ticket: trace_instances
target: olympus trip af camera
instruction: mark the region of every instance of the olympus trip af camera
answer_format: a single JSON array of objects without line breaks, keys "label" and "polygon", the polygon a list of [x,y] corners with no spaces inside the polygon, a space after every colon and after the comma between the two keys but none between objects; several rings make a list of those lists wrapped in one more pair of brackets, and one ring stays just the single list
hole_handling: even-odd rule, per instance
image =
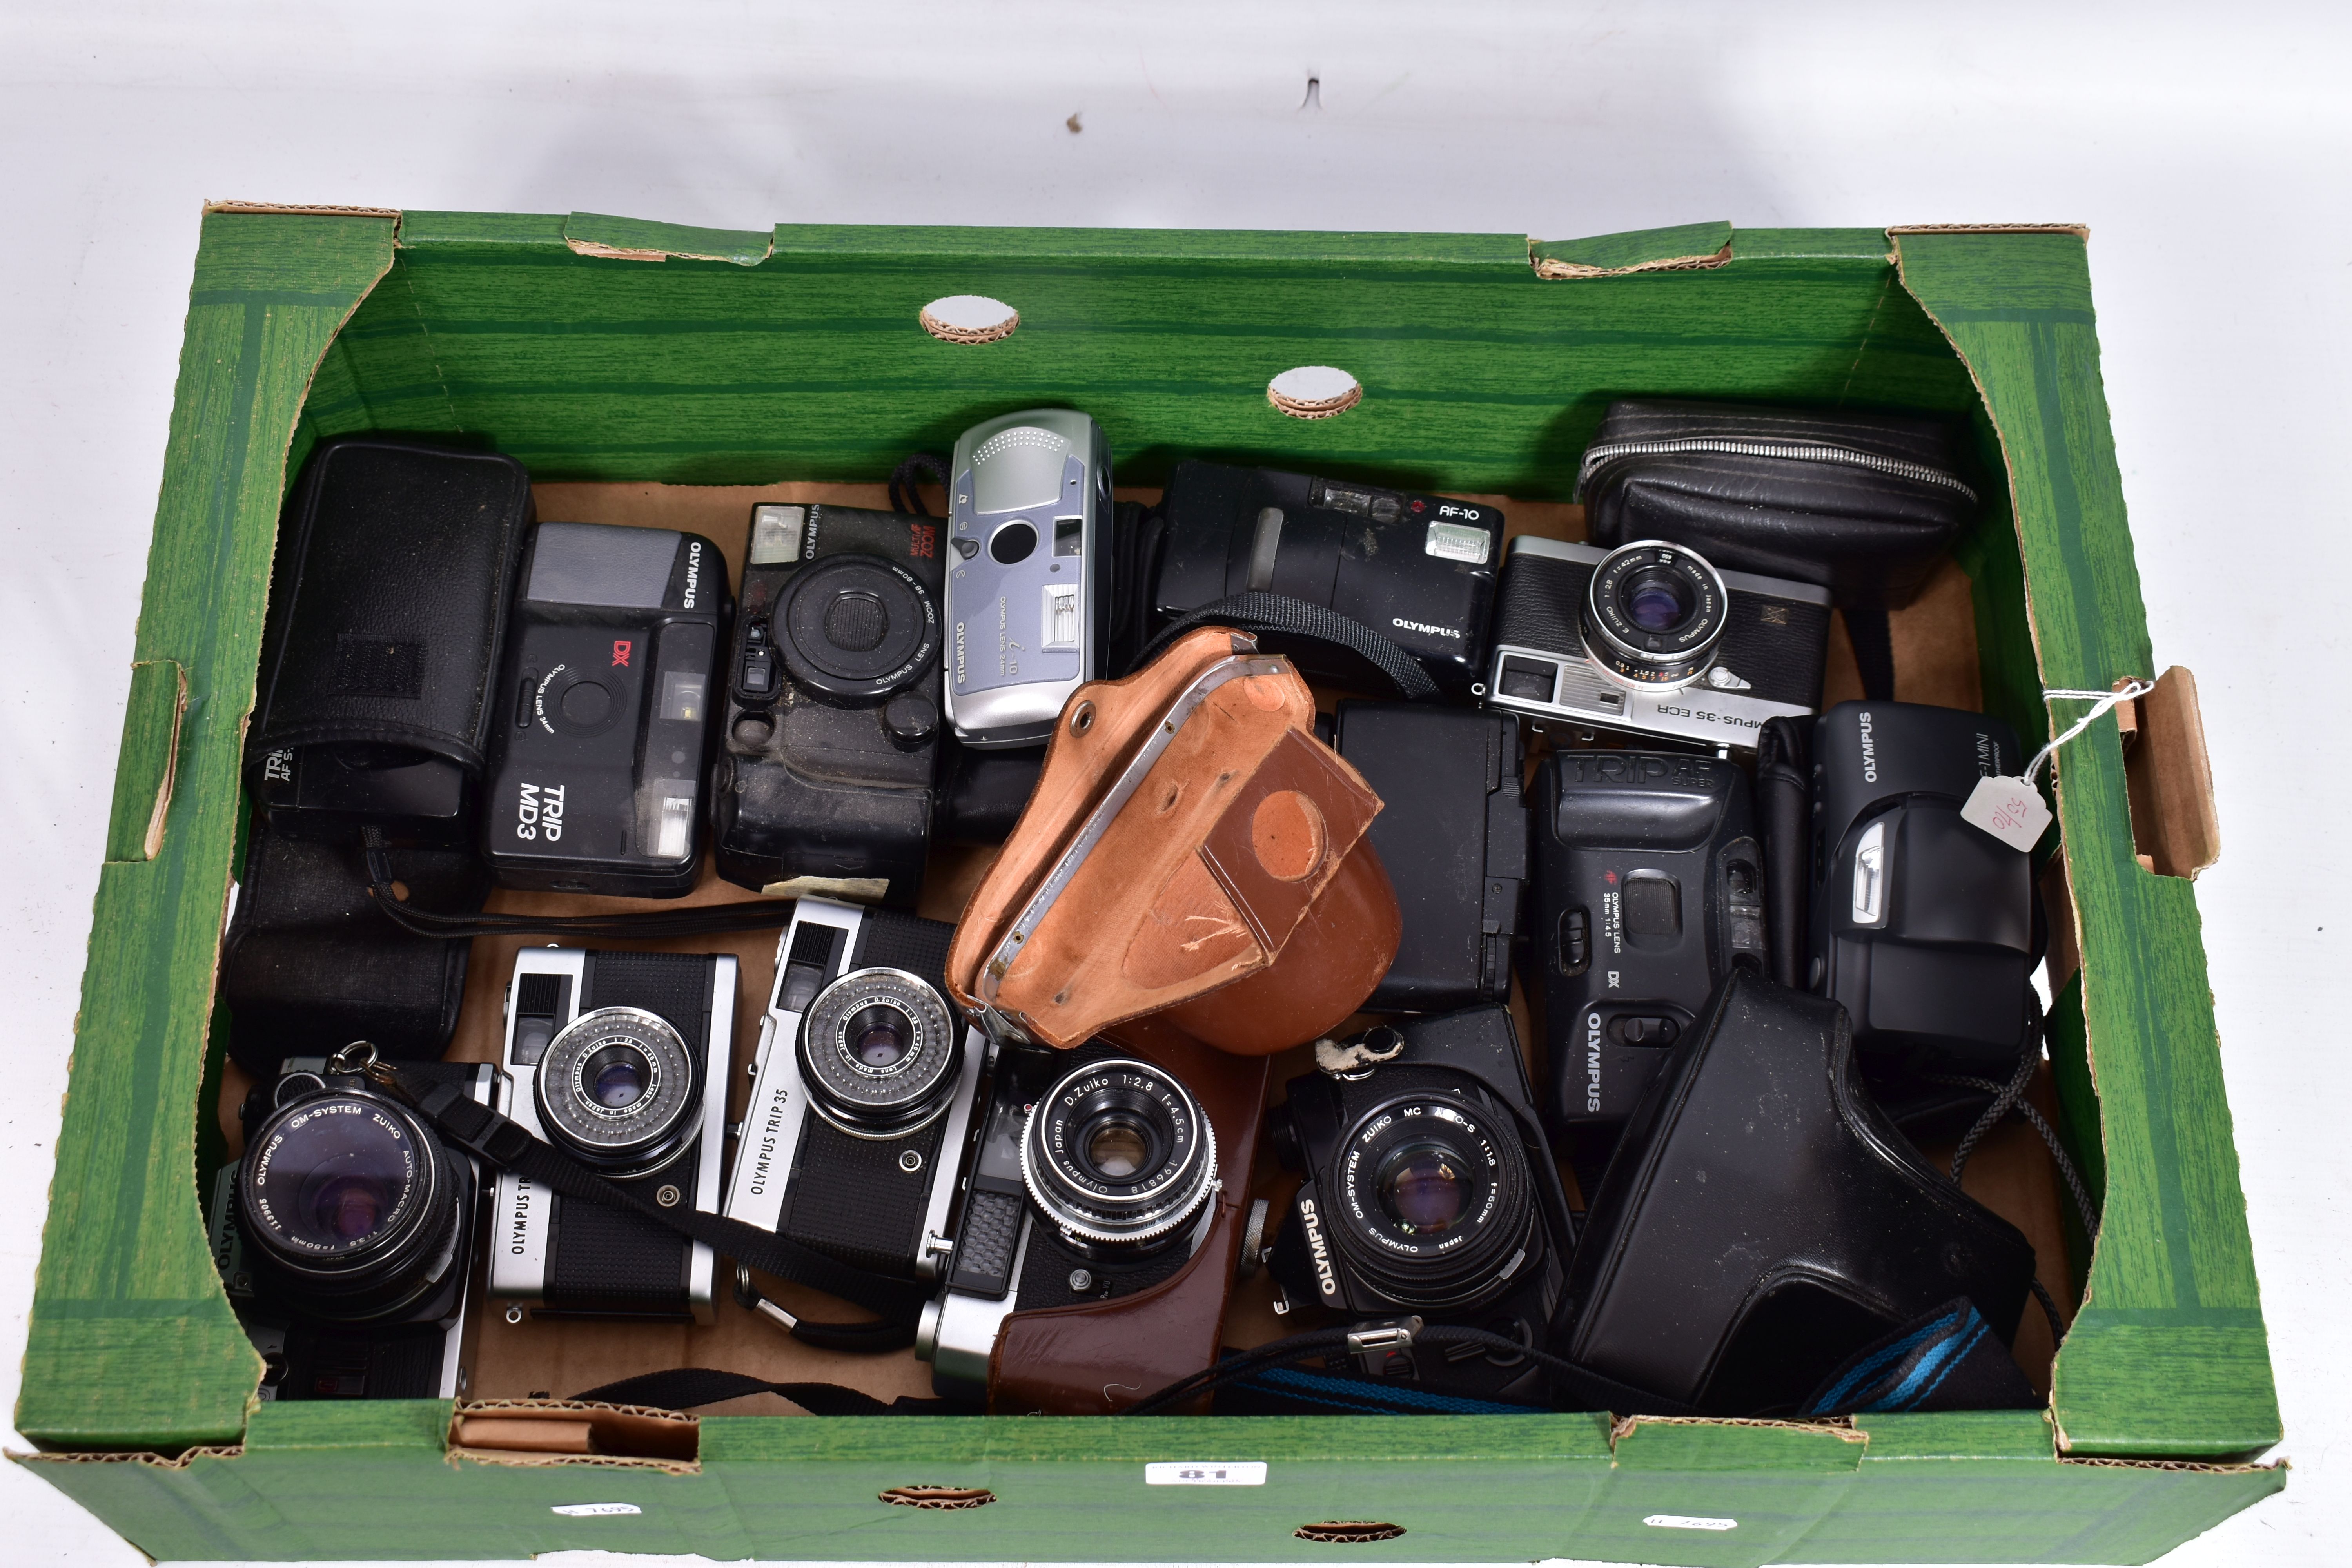
[{"label": "olympus trip af camera", "polygon": [[1799,582],[1717,570],[1697,552],[1681,546],[1646,540],[1611,550],[1526,536],[1513,541],[1500,592],[1486,700],[1537,721],[1717,749],[1754,750],[1761,723],[1774,717],[1809,715],[1819,707],[1831,612],[1829,591]]},{"label": "olympus trip af camera", "polygon": [[946,562],[946,711],[954,734],[965,746],[995,747],[1039,743],[1048,737],[1066,699],[1080,684],[1102,675],[1108,629],[1112,476],[1108,442],[1093,418],[1071,410],[1037,409],[989,420],[966,430],[954,446],[949,487],[951,559]]},{"label": "olympus trip af camera", "polygon": [[[1270,1122],[1276,1155],[1306,1176],[1267,1260],[1286,1312],[1312,1303],[1360,1321],[1403,1316],[1483,1329],[1542,1350],[1559,1300],[1573,1238],[1563,1188],[1539,1126],[1509,1012],[1503,1007],[1481,1007],[1373,1029],[1360,1040],[1362,1067],[1294,1078]],[[1361,1371],[1462,1395],[1542,1403],[1548,1377],[1528,1357],[1464,1345],[1365,1351]]]},{"label": "olympus trip af camera", "polygon": [[[509,995],[503,1062],[511,1085],[505,1113],[530,1132],[656,1206],[717,1212],[726,1095],[717,1078],[730,1058],[738,964],[734,956],[528,947],[518,953]],[[488,1294],[509,1303],[509,1315],[627,1317],[709,1322],[715,1258],[710,1248],[617,1206],[574,1203],[509,1171],[499,1175],[490,1222]]]},{"label": "olympus trip af camera", "polygon": [[[1163,535],[1152,587],[1154,615],[1166,622],[1246,592],[1269,592],[1337,612],[1374,629],[1412,654],[1449,697],[1465,700],[1480,676],[1502,551],[1505,515],[1492,506],[1303,475],[1189,460],[1177,465],[1161,501]],[[1303,644],[1294,655],[1309,673],[1346,680],[1352,671],[1329,666],[1328,649]]]},{"label": "olympus trip af camera", "polygon": [[780,1234],[858,1268],[907,1279],[935,1278],[947,1247],[948,1218],[986,1053],[983,1037],[968,1027],[945,996],[942,971],[953,927],[898,912],[803,898],[779,943],[774,984],[751,1072],[753,1082],[724,1209],[729,1217]]},{"label": "olympus trip af camera", "polygon": [[[452,1399],[467,1392],[462,1349],[478,1207],[478,1178],[472,1157],[449,1148],[408,1108],[371,1087],[354,1057],[288,1058],[277,1078],[256,1088],[241,1110],[247,1138],[243,1158],[216,1173],[209,1215],[210,1244],[232,1306],[265,1363],[261,1399]],[[458,1082],[478,1104],[491,1103],[494,1074],[487,1065],[414,1063],[403,1068],[413,1079]]]},{"label": "olympus trip af camera", "polygon": [[1717,985],[1735,966],[1761,973],[1767,962],[1762,856],[1748,780],[1735,763],[1692,754],[1594,749],[1555,751],[1536,774],[1536,850],[1539,910],[1533,955],[1539,967],[1550,1059],[1549,1116],[1561,1131],[1622,1127],[1670,1048],[1693,1026]]},{"label": "olympus trip af camera", "polygon": [[753,509],[726,692],[726,724],[714,789],[715,859],[719,875],[739,885],[776,894],[830,893],[911,907],[920,888],[933,809],[941,710],[941,523],[898,513],[817,505],[762,504]]},{"label": "olympus trip af camera", "polygon": [[730,607],[726,561],[709,539],[668,531],[574,523],[541,523],[528,544],[501,680],[494,689],[493,759],[483,819],[482,851],[496,879],[506,887],[654,898],[682,897],[697,880],[704,830],[700,780],[709,757],[714,674]]},{"label": "olympus trip af camera", "polygon": [[992,1356],[1006,1320],[1016,1311],[1114,1302],[1167,1280],[1190,1261],[1207,1237],[1216,1213],[1220,1155],[1210,1120],[1187,1086],[1151,1062],[1099,1041],[1068,1051],[1011,1046],[1000,1050],[943,1289],[924,1310],[918,1330],[916,1354],[932,1363],[934,1386],[942,1396],[978,1399],[990,1391]]}]

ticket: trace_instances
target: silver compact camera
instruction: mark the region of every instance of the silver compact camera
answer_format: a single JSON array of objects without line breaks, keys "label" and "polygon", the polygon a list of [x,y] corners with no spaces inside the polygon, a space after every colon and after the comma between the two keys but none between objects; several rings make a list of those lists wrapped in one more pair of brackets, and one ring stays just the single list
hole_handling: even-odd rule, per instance
[{"label": "silver compact camera", "polygon": [[[718,1210],[725,1108],[721,1074],[730,1058],[739,963],[733,956],[545,948],[520,952],[508,994],[504,1064],[511,1085],[504,1113],[554,1147],[660,1209]],[[508,1171],[498,1178],[489,1229],[488,1295],[508,1303],[508,1315],[621,1317],[709,1323],[715,1261],[711,1248],[625,1209],[570,1200]]]},{"label": "silver compact camera", "polygon": [[1694,550],[1658,541],[1635,542],[1612,550],[1524,535],[1511,542],[1497,602],[1496,639],[1486,692],[1487,705],[1579,729],[1603,730],[1725,752],[1754,749],[1761,725],[1770,718],[1809,716],[1819,708],[1831,613],[1829,592],[1809,584],[1717,569]]},{"label": "silver compact camera", "polygon": [[949,558],[945,587],[945,710],[956,738],[970,747],[1017,746],[1045,742],[1071,692],[1102,674],[1107,637],[1112,481],[1108,443],[1094,419],[1074,410],[1039,409],[1002,416],[968,428],[956,443],[950,466]]},{"label": "silver compact camera", "polygon": [[803,897],[779,943],[775,979],[754,1062],[751,1101],[741,1127],[724,1211],[729,1217],[787,1237],[856,1268],[908,1280],[935,1279],[947,1251],[948,1220],[986,1053],[984,1037],[965,1025],[944,994],[942,971],[953,926],[898,912]]}]

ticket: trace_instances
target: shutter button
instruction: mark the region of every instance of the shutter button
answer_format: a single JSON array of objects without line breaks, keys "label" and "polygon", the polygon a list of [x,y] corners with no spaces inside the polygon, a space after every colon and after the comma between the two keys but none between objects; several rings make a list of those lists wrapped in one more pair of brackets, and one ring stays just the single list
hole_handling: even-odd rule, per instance
[{"label": "shutter button", "polygon": [[882,717],[885,729],[898,742],[909,745],[919,743],[929,738],[936,729],[940,715],[938,705],[929,697],[907,691],[892,699],[885,707]]}]

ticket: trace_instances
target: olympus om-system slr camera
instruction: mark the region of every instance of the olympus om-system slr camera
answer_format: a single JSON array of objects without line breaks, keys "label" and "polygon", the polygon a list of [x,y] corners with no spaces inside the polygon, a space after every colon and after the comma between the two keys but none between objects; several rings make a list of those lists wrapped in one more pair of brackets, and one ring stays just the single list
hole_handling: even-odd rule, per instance
[{"label": "olympus om-system slr camera", "polygon": [[972,1161],[944,1290],[925,1307],[918,1331],[917,1355],[932,1363],[934,1387],[945,1397],[983,1399],[990,1390],[992,1356],[1006,1320],[1014,1312],[1107,1301],[1133,1296],[1174,1276],[1202,1247],[1215,1216],[1220,1156],[1210,1119],[1183,1082],[1151,1062],[1100,1041],[1068,1051],[1012,1046],[1001,1051]]},{"label": "olympus om-system slr camera", "polygon": [[[1541,1130],[1508,1010],[1486,1006],[1371,1029],[1348,1056],[1359,1065],[1302,1076],[1287,1084],[1286,1107],[1269,1119],[1277,1156],[1306,1175],[1267,1261],[1288,1311],[1313,1303],[1360,1321],[1412,1316],[1493,1331],[1533,1349],[1545,1349],[1574,1240],[1562,1185]],[[1362,1372],[1459,1395],[1542,1404],[1549,1379],[1528,1356],[1468,1345],[1365,1351]]]},{"label": "olympus om-system slr camera", "polygon": [[722,878],[782,897],[812,891],[911,907],[920,889],[933,811],[941,713],[941,523],[899,513],[818,505],[761,504],[753,509],[727,691],[727,720],[714,789],[715,862]]},{"label": "olympus om-system slr camera", "polygon": [[[462,1357],[479,1181],[473,1159],[445,1145],[412,1110],[370,1086],[353,1055],[334,1058],[289,1058],[275,1079],[256,1087],[240,1112],[247,1134],[244,1156],[215,1176],[209,1216],[209,1242],[230,1301],[265,1364],[259,1398],[455,1399],[465,1392]],[[414,1079],[456,1081],[478,1103],[490,1103],[494,1076],[487,1065],[416,1063],[404,1068]]]},{"label": "olympus om-system slr camera", "polygon": [[969,1135],[986,1043],[945,998],[942,969],[953,927],[912,916],[804,897],[779,943],[775,978],[752,1071],[753,1083],[725,1206],[727,1216],[789,1237],[855,1267],[906,1279],[935,1279],[947,1248],[948,1214]]},{"label": "olympus om-system slr camera", "polygon": [[1773,717],[1811,715],[1820,703],[1831,609],[1829,591],[1799,582],[1717,570],[1694,550],[1655,541],[1631,542],[1612,551],[1524,535],[1512,542],[1499,595],[1486,700],[1490,704],[1573,729],[1601,730],[1707,748],[1754,751],[1760,725]]},{"label": "olympus om-system slr camera", "polygon": [[[660,1209],[718,1210],[726,1100],[719,1077],[729,1059],[739,963],[734,956],[540,948],[519,952],[508,999],[504,1065],[512,1087],[505,1114],[555,1148]],[[509,1315],[604,1316],[709,1322],[715,1259],[711,1248],[618,1206],[571,1201],[509,1171],[499,1175],[492,1211],[488,1294],[509,1303]]]}]

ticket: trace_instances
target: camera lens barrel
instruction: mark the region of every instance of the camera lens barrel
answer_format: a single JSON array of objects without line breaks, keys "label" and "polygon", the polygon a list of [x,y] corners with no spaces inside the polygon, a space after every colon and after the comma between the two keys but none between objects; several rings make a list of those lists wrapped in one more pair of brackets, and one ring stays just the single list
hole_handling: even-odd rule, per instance
[{"label": "camera lens barrel", "polygon": [[635,1007],[613,1006],[583,1013],[553,1037],[540,1062],[533,1090],[541,1123],[553,1140],[584,1162],[616,1174],[642,1173],[663,1166],[694,1142],[702,1087],[687,1047],[675,1027],[657,1015]]},{"label": "camera lens barrel", "polygon": [[841,554],[824,559],[798,573],[782,593],[773,616],[777,646],[789,673],[801,687],[844,705],[878,701],[920,679],[940,663],[941,617],[936,599],[913,573],[894,562],[865,554]]},{"label": "camera lens barrel", "polygon": [[395,1315],[420,1301],[464,1263],[456,1257],[463,1199],[452,1157],[407,1108],[363,1089],[336,1089],[294,1099],[272,1112],[255,1131],[238,1168],[236,1194],[247,1264],[290,1304],[326,1320],[362,1321]]},{"label": "camera lens barrel", "polygon": [[1727,625],[1727,592],[1720,576],[1705,558],[1683,547],[1656,540],[1626,543],[1600,561],[1589,581],[1579,617],[1585,643],[1595,662],[1622,683],[1641,689],[1671,689],[1694,680],[1709,667]]},{"label": "camera lens barrel", "polygon": [[1470,1308],[1502,1292],[1523,1267],[1535,1219],[1532,1179],[1524,1148],[1507,1117],[1475,1098],[1417,1089],[1383,1102],[1356,1120],[1325,1179],[1332,1198],[1334,1241],[1353,1269],[1382,1294],[1402,1304],[1441,1310]]},{"label": "camera lens barrel", "polygon": [[1134,1058],[1110,1057],[1068,1071],[1034,1103],[1022,1136],[1021,1155],[1024,1182],[1036,1207],[1064,1232],[1082,1243],[1141,1248],[1165,1243],[1201,1212],[1218,1184],[1214,1130],[1187,1089],[1160,1068]]},{"label": "camera lens barrel", "polygon": [[957,1077],[961,1047],[955,1018],[934,987],[909,972],[884,966],[850,972],[829,984],[807,1005],[797,1047],[804,1079],[811,1088],[813,1107],[828,1121],[854,1137],[896,1139],[927,1123],[945,1110]]}]

